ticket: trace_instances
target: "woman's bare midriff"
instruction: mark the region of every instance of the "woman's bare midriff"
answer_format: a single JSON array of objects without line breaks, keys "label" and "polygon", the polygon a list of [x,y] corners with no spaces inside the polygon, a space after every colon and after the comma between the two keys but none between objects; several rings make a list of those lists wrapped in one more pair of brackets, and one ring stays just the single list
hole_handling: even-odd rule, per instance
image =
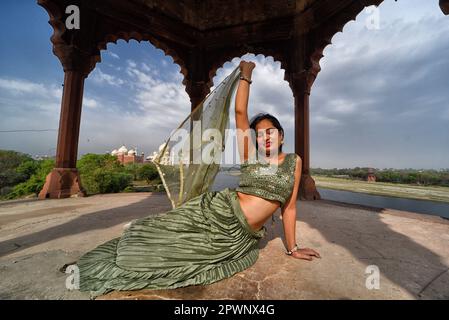
[{"label": "woman's bare midriff", "polygon": [[243,193],[237,191],[238,199],[239,197],[240,206],[245,216],[248,223],[253,230],[256,231],[260,230],[270,216],[278,209],[280,205],[279,201],[265,199],[257,196]]}]

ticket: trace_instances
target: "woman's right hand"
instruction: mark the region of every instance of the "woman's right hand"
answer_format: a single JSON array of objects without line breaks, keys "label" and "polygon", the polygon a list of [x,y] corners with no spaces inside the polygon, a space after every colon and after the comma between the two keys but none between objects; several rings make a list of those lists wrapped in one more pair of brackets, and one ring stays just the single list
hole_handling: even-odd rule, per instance
[{"label": "woman's right hand", "polygon": [[241,72],[241,74],[249,79],[251,79],[252,72],[255,67],[256,66],[254,62],[250,62],[242,60],[239,65]]}]

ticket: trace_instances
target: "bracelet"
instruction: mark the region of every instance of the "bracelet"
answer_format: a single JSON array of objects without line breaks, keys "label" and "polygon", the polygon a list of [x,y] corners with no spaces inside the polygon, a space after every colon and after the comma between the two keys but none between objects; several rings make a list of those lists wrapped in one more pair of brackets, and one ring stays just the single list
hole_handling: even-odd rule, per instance
[{"label": "bracelet", "polygon": [[241,77],[238,79],[246,81],[250,84],[252,83],[252,80],[250,80],[247,78],[243,76],[239,76]]},{"label": "bracelet", "polygon": [[298,244],[295,244],[295,247],[291,250],[286,252],[287,255],[292,255],[294,251],[298,251],[299,249]]}]

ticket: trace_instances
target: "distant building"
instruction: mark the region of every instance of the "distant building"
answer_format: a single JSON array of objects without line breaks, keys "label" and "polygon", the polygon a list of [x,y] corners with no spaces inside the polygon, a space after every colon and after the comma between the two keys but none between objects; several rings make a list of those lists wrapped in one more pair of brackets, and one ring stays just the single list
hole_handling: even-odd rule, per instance
[{"label": "distant building", "polygon": [[372,168],[368,168],[368,172],[367,179],[368,182],[376,182],[376,177],[374,173],[374,169]]},{"label": "distant building", "polygon": [[117,149],[113,150],[110,154],[116,156],[119,161],[121,164],[136,163],[143,163],[144,161],[144,154],[142,151],[141,155],[137,155],[137,148],[129,150],[124,145]]},{"label": "distant building", "polygon": [[56,156],[42,155],[35,155],[31,157],[33,158],[31,159],[38,160],[40,161],[41,160],[54,159],[55,157]]},{"label": "distant building", "polygon": [[[168,165],[171,163],[170,158],[170,154],[169,147],[167,147],[161,159],[160,163],[163,165]],[[153,162],[157,156],[161,153],[163,148],[164,148],[165,144],[161,144],[158,149],[158,151],[153,151],[153,154],[146,157],[146,161],[151,162]]]}]

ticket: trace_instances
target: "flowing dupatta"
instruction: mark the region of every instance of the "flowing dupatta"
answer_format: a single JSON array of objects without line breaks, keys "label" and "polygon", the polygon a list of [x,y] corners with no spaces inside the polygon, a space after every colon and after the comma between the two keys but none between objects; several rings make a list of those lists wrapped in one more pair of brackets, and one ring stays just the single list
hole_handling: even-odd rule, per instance
[{"label": "flowing dupatta", "polygon": [[230,106],[231,99],[240,75],[240,70],[238,66],[210,93],[205,98],[170,135],[161,148],[153,161],[156,166],[168,197],[174,209],[187,201],[209,190],[212,185],[219,170],[222,156],[224,150],[229,126]]}]

